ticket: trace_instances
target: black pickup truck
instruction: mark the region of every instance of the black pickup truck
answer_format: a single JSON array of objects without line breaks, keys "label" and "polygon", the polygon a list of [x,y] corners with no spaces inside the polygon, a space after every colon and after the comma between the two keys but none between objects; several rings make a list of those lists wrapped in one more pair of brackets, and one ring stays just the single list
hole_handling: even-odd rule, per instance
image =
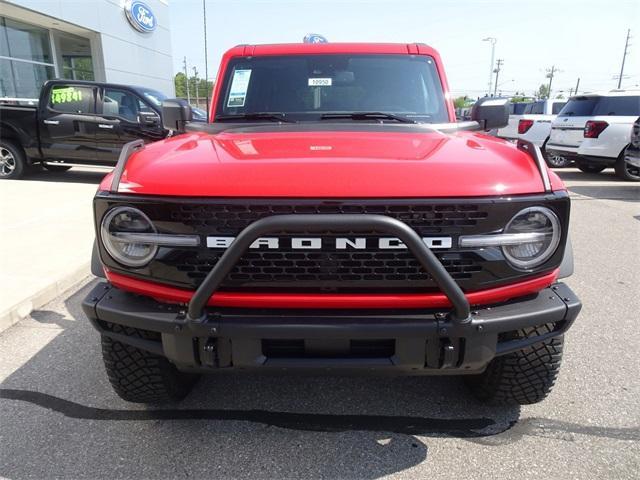
[{"label": "black pickup truck", "polygon": [[166,98],[164,94],[148,88],[84,81],[51,80],[43,85],[37,105],[10,105],[0,99],[0,179],[18,178],[32,165],[41,164],[48,170],[63,171],[77,165],[112,166],[116,164],[121,148],[126,143],[139,138],[149,142],[164,138],[169,132],[162,127],[161,114],[161,103]]}]

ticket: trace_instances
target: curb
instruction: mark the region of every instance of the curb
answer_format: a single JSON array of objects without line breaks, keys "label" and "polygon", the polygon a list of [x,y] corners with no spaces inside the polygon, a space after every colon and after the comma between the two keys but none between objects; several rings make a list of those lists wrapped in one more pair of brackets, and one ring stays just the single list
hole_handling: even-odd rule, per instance
[{"label": "curb", "polygon": [[90,269],[90,262],[86,262],[79,268],[61,278],[54,281],[49,285],[6,310],[0,313],[0,333],[11,327],[24,318],[31,314],[31,312],[43,306],[56,298],[91,276]]}]

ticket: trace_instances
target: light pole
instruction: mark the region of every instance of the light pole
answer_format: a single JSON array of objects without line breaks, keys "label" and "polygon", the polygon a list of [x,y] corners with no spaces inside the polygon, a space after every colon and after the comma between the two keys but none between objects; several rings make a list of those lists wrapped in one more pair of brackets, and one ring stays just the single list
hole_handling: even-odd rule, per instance
[{"label": "light pole", "polygon": [[489,72],[489,76],[487,96],[491,94],[493,83],[493,75],[495,56],[495,46],[497,39],[493,37],[486,37],[481,41],[488,41],[491,43],[492,47],[490,66]]},{"label": "light pole", "polygon": [[504,61],[502,59],[498,59],[496,63],[496,67],[494,71],[495,71],[496,76],[495,80],[494,97],[497,96],[498,81],[499,75],[501,69],[501,65],[502,65]]}]

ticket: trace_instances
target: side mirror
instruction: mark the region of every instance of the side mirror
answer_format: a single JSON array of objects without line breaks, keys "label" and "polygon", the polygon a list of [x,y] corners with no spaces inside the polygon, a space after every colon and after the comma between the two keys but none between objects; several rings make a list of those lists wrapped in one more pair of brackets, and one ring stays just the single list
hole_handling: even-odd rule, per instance
[{"label": "side mirror", "polygon": [[139,121],[141,125],[151,127],[156,127],[160,125],[160,116],[155,113],[151,112],[140,112],[139,117]]},{"label": "side mirror", "polygon": [[162,117],[163,127],[168,130],[172,130],[181,133],[185,131],[185,124],[192,120],[192,112],[190,106],[186,100],[178,99],[167,99],[162,102]]},{"label": "side mirror", "polygon": [[508,98],[485,97],[477,101],[472,108],[471,115],[471,120],[479,123],[481,128],[486,131],[505,127],[508,123],[509,117],[510,102]]}]

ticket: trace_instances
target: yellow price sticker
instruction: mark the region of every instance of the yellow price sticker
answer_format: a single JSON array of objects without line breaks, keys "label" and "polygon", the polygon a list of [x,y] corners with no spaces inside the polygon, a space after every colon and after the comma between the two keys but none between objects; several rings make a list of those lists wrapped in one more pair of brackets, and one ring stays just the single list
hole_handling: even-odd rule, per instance
[{"label": "yellow price sticker", "polygon": [[62,88],[52,89],[51,98],[52,104],[69,103],[82,101],[83,96],[82,91],[78,90],[73,87],[66,87]]}]

